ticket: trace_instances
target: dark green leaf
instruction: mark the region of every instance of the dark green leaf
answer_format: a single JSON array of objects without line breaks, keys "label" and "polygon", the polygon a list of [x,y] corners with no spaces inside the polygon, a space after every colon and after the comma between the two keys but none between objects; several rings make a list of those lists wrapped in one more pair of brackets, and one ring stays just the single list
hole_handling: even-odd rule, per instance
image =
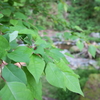
[{"label": "dark green leaf", "polygon": [[11,12],[11,10],[9,9],[4,9],[3,11],[2,9],[2,14],[7,15],[5,16],[10,16]]},{"label": "dark green leaf", "polygon": [[42,100],[42,85],[40,81],[37,83],[36,82],[34,78],[25,67],[24,70],[27,76],[27,80],[28,80],[27,86],[31,91],[35,99],[40,100]]},{"label": "dark green leaf", "polygon": [[3,78],[8,82],[21,82],[25,84],[27,83],[27,81],[25,73],[24,74],[23,70],[16,66],[12,64],[11,64],[7,65],[7,66],[3,68],[2,73]]}]

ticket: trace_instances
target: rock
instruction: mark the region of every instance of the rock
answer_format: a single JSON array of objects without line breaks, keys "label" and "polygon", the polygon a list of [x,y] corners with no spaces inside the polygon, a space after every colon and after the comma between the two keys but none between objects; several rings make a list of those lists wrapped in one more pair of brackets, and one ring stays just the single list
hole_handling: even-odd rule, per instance
[{"label": "rock", "polygon": [[94,32],[90,34],[90,36],[96,38],[100,38],[100,33],[96,33]]},{"label": "rock", "polygon": [[72,53],[76,53],[80,52],[80,49],[76,46],[72,46],[70,49],[71,54]]},{"label": "rock", "polygon": [[89,65],[94,67],[94,68],[98,69],[97,62],[95,60],[83,58],[77,58],[72,55],[73,57],[67,55],[64,53],[71,53],[69,51],[65,49],[66,50],[61,51],[62,55],[63,53],[65,57],[70,64],[69,66],[73,69],[82,68],[83,68],[83,69],[88,67]]},{"label": "rock", "polygon": [[69,50],[72,46],[72,44],[68,44],[64,42],[55,42],[54,45],[61,49],[68,49]]},{"label": "rock", "polygon": [[91,74],[89,77],[89,78],[84,87],[83,92],[85,96],[83,98],[81,95],[80,100],[100,100],[100,74]]}]

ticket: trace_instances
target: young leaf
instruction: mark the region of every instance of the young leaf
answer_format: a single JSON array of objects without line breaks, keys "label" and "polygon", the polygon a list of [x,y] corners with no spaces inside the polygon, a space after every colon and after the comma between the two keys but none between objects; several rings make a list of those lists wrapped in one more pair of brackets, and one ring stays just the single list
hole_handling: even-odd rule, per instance
[{"label": "young leaf", "polygon": [[18,31],[14,31],[13,33],[9,34],[9,42],[13,41],[15,38],[16,40],[16,38],[18,35]]},{"label": "young leaf", "polygon": [[45,62],[41,59],[43,58],[38,57],[40,56],[32,55],[30,59],[29,66],[27,66],[27,68],[29,71],[34,77],[37,83],[38,83],[42,73],[43,73],[44,68],[45,66]]},{"label": "young leaf", "polygon": [[33,50],[30,48],[23,46],[18,47],[16,50],[15,50],[10,53],[7,54],[8,57],[16,62],[24,62],[29,63],[29,59],[32,54]]},{"label": "young leaf", "polygon": [[70,91],[78,93],[82,95],[83,96],[84,96],[83,92],[82,92],[80,87],[78,78],[76,77],[72,74],[68,72],[64,72],[63,75],[64,73],[65,80],[65,84],[66,86]]},{"label": "young leaf", "polygon": [[83,31],[79,26],[75,26],[74,28],[79,31]]},{"label": "young leaf", "polygon": [[21,82],[25,84],[27,83],[27,79],[25,74],[23,70],[12,64],[11,64],[7,65],[7,66],[3,68],[2,73],[3,78],[8,82]]},{"label": "young leaf", "polygon": [[3,100],[33,100],[32,94],[30,90],[26,88],[28,87],[25,86],[25,84],[18,82],[7,82],[6,84],[0,92],[0,99]]},{"label": "young leaf", "polygon": [[29,72],[25,67],[24,69],[24,70],[26,74],[28,82],[27,80],[27,86],[30,90],[32,93],[34,97],[34,99],[38,100],[42,100],[42,84],[40,80],[37,84],[34,78],[30,72],[29,74]]},{"label": "young leaf", "polygon": [[54,64],[52,63],[48,63],[45,71],[46,73],[46,78],[48,82],[52,85],[57,87],[64,88],[65,90],[65,86],[63,74],[61,70]]},{"label": "young leaf", "polygon": [[96,54],[96,48],[92,45],[90,45],[88,49],[89,52],[94,58]]},{"label": "young leaf", "polygon": [[82,50],[84,48],[84,44],[81,42],[79,40],[76,44],[79,49]]}]

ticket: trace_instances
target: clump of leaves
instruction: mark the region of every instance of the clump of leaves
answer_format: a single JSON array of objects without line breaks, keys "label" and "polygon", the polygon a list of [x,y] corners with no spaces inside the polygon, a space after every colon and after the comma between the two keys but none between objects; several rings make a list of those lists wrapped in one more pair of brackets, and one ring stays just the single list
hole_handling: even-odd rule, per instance
[{"label": "clump of leaves", "polygon": [[[31,23],[29,19],[28,21],[28,16],[23,8],[24,7],[26,6],[26,10],[31,7],[25,5],[33,3],[35,5],[37,10],[37,3],[39,3],[41,0],[39,2],[32,0],[25,0],[21,1],[11,0],[7,0],[5,1],[1,1],[0,4],[4,4],[2,5],[1,14],[0,24],[1,22],[0,28],[1,32],[0,39],[0,56],[1,64],[0,62],[1,77],[5,83],[4,87],[0,90],[0,99],[5,100],[34,100],[32,99],[42,100],[42,93],[41,76],[43,75],[45,76],[47,81],[52,85],[56,87],[63,88],[65,91],[67,87],[69,90],[80,94],[83,95],[79,83],[79,79],[78,81],[79,76],[73,72],[73,70],[67,65],[69,64],[65,57],[58,49],[54,47],[52,43],[49,43],[41,39],[41,38],[38,33],[38,28]],[[25,66],[22,66],[20,62],[24,62]],[[15,65],[15,63],[20,64],[20,66],[19,67]],[[21,45],[19,41],[21,41]]]}]

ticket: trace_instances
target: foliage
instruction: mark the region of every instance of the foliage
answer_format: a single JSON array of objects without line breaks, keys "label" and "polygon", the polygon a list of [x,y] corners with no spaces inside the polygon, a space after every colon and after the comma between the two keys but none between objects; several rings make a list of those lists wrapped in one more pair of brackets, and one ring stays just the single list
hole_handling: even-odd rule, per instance
[{"label": "foliage", "polygon": [[[81,97],[77,94],[67,90],[65,91],[61,89],[57,89],[56,92],[55,98],[57,98],[59,100],[67,100],[65,99],[70,100],[79,100],[79,97]],[[92,69],[91,70],[87,69],[78,69],[74,71],[79,75],[80,75],[80,81],[79,79],[82,90],[83,89],[85,84],[88,79],[89,75],[95,73],[100,73],[100,70],[96,70]]]},{"label": "foliage", "polygon": [[68,18],[70,22],[70,24],[74,27],[75,25],[79,26],[83,29],[85,29],[89,31],[91,31],[100,32],[99,28],[100,29],[99,23],[100,19],[99,13],[100,15],[100,9],[99,11],[100,4],[99,0],[91,0],[93,1],[89,0],[81,0],[81,3],[80,0],[71,0],[72,5],[69,6],[68,10],[69,14]]},{"label": "foliage", "polygon": [[[0,99],[5,100],[31,100],[35,99],[40,100],[42,99],[42,92],[41,75],[45,75],[48,82],[52,85],[61,88],[63,88],[65,91],[67,87],[69,90],[80,94],[83,95],[82,91],[81,91],[78,78],[79,78],[79,76],[73,72],[73,70],[68,66],[68,62],[64,56],[57,48],[53,46],[53,44],[47,42],[41,39],[41,38],[38,33],[39,27],[34,25],[33,22],[34,18],[33,21],[30,17],[32,8],[34,14],[40,11],[46,14],[45,10],[45,7],[39,5],[43,4],[47,4],[45,3],[41,0],[37,1],[38,0],[2,0],[1,2],[0,0],[0,5],[2,5],[0,10],[1,14],[0,15],[0,58],[1,64],[0,62],[1,77],[5,83],[4,87],[0,90]],[[22,66],[20,62],[24,62],[25,66]],[[20,66],[19,67],[15,65],[15,63],[20,64]]]}]

